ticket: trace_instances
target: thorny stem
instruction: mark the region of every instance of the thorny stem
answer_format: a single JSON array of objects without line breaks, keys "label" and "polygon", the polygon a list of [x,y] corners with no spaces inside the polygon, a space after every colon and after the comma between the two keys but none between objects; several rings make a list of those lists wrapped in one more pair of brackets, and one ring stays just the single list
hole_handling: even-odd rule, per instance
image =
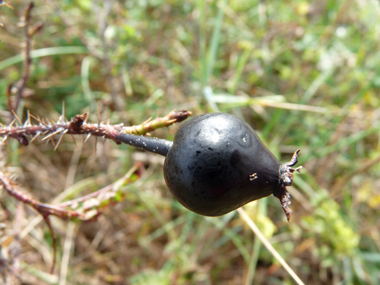
[{"label": "thorny stem", "polygon": [[296,165],[298,161],[298,153],[301,151],[298,148],[293,155],[290,161],[281,165],[279,169],[279,178],[280,176],[279,183],[277,190],[272,194],[279,199],[284,212],[286,216],[288,221],[290,221],[292,211],[289,207],[291,204],[291,197],[289,193],[286,188],[286,186],[290,186],[292,185],[294,173],[295,171],[300,172],[301,166],[296,168],[292,168],[292,166]]},{"label": "thorny stem", "polygon": [[[4,140],[11,138],[17,139],[19,143],[26,146],[29,142],[27,136],[31,136],[31,142],[40,135],[44,136],[43,140],[49,140],[55,135],[61,135],[61,136],[58,142],[60,142],[63,135],[67,134],[74,135],[87,135],[86,141],[91,136],[101,137],[113,140],[118,144],[125,143],[129,143],[132,137],[123,135],[130,134],[136,135],[132,138],[137,141],[137,135],[142,135],[159,128],[166,127],[176,122],[181,122],[193,114],[189,111],[183,110],[181,111],[172,111],[166,116],[152,120],[150,119],[138,126],[126,127],[122,124],[114,125],[100,123],[98,124],[87,123],[88,116],[86,112],[82,115],[77,115],[68,122],[62,115],[56,123],[47,122],[28,114],[28,118],[22,126],[15,125],[15,120],[8,126],[4,126],[0,127],[0,136],[4,137]],[[31,121],[32,117],[38,121],[39,125],[33,125]],[[138,145],[138,147],[144,147],[144,145]],[[59,143],[57,143],[56,148],[58,147]]]},{"label": "thorny stem", "polygon": [[[63,107],[63,113],[56,123],[46,122],[29,114],[25,123],[21,126],[17,125],[16,120],[19,120],[16,114],[14,119],[8,127],[0,126],[0,135],[4,138],[3,142],[10,138],[18,139],[19,143],[26,146],[40,135],[44,136],[43,140],[51,140],[54,135],[61,135],[56,146],[57,149],[64,134],[79,135],[87,134],[87,139],[92,135],[114,140],[117,144],[126,143],[165,155],[171,144],[169,141],[152,138],[145,138],[140,136],[161,127],[167,127],[176,122],[181,122],[193,114],[189,111],[184,110],[171,112],[166,116],[152,120],[150,119],[139,125],[130,127],[124,127],[123,124],[115,125],[104,124],[100,122],[96,124],[87,123],[88,116],[87,113],[75,116],[69,121],[66,120]],[[107,187],[89,195],[58,205],[50,205],[42,203],[18,189],[16,183],[5,173],[0,171],[0,185],[4,188],[7,193],[23,203],[33,207],[43,218],[49,229],[52,239],[54,252],[51,272],[53,272],[56,261],[56,238],[53,229],[51,225],[49,216],[54,215],[64,220],[73,218],[77,218],[81,220],[88,220],[98,216],[102,210],[99,206],[103,202],[108,201],[116,195],[116,192],[109,193],[114,189],[116,184],[112,187]],[[96,214],[85,215],[88,213],[82,213],[65,208],[83,202],[88,201],[95,198],[99,203],[93,206]],[[141,165],[136,165],[121,181],[123,185],[132,181],[131,175],[135,174],[135,178],[139,178],[141,174]],[[39,124],[34,126],[31,119],[34,118]],[[27,137],[31,136],[31,142]],[[88,210],[83,207],[84,211]]]}]

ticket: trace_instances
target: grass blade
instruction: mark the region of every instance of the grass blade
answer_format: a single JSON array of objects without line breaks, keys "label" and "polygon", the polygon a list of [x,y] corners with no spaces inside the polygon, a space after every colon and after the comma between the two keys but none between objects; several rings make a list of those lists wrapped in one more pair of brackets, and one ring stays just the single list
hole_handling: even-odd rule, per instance
[{"label": "grass blade", "polygon": [[[64,47],[53,47],[40,49],[31,51],[31,58],[38,58],[42,57],[55,55],[74,54],[84,54],[88,53],[88,51],[86,47],[80,46],[68,46]],[[20,63],[24,61],[24,56],[21,54],[14,56],[0,62],[0,70],[4,69],[15,64]]]},{"label": "grass blade", "polygon": [[304,285],[303,281],[297,275],[286,262],[274,248],[261,232],[256,225],[249,217],[245,211],[241,208],[237,209],[238,212],[242,218],[252,230],[254,233],[268,250],[279,262],[294,280],[298,285]]}]

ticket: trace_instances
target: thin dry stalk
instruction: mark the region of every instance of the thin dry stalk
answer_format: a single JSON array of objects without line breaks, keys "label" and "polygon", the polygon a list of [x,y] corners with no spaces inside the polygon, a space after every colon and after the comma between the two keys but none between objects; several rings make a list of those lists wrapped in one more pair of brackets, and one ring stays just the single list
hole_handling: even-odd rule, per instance
[{"label": "thin dry stalk", "polygon": [[73,241],[75,236],[75,230],[76,226],[74,222],[69,222],[66,232],[66,238],[64,243],[62,260],[61,265],[59,285],[65,285],[66,283],[67,274],[69,266],[69,261],[71,253]]},{"label": "thin dry stalk", "polygon": [[298,285],[305,285],[303,282],[280,255],[274,248],[271,244],[265,237],[256,225],[243,209],[244,208],[239,208],[237,211],[254,233],[273,256],[275,257],[294,280]]},{"label": "thin dry stalk", "polygon": [[30,75],[30,69],[32,61],[31,58],[31,44],[32,38],[36,33],[42,29],[43,25],[41,23],[32,28],[30,26],[32,9],[34,8],[34,3],[31,1],[25,11],[23,18],[23,25],[25,37],[25,41],[24,58],[25,56],[24,65],[24,72],[22,77],[18,84],[14,106],[10,103],[10,99],[11,91],[10,93],[11,85],[8,89],[8,106],[9,110],[14,110],[13,117],[17,113],[19,105],[23,95],[28,80]]}]

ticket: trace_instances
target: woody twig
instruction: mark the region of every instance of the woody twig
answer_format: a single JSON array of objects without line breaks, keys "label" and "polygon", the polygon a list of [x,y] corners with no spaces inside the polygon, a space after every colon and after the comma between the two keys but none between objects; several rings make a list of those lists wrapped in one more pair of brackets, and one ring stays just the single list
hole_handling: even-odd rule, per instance
[{"label": "woody twig", "polygon": [[[15,118],[9,126],[0,126],[0,136],[3,137],[3,143],[8,139],[12,138],[18,140],[20,144],[26,146],[37,138],[41,136],[42,140],[51,141],[55,135],[60,136],[55,146],[56,149],[61,142],[64,135],[86,135],[86,141],[90,136],[101,137],[113,140],[118,144],[122,143],[117,139],[124,133],[142,135],[159,128],[170,126],[176,122],[180,122],[192,115],[190,111],[172,111],[168,115],[154,119],[150,119],[139,125],[130,127],[126,127],[122,124],[112,125],[108,123],[104,125],[99,118],[99,123],[88,123],[88,117],[87,113],[75,116],[69,121],[65,118],[64,109],[58,121],[54,123],[35,117],[28,113],[27,119],[23,124],[15,113]],[[124,195],[120,190],[124,185],[133,182],[141,176],[142,170],[142,164],[140,163],[133,168],[122,178],[118,181],[100,190],[82,197],[56,205],[51,205],[42,203],[19,189],[19,187],[15,181],[11,179],[9,174],[0,171],[0,186],[10,195],[19,201],[31,207],[41,214],[49,229],[52,239],[54,252],[51,273],[54,270],[56,258],[56,238],[50,220],[50,215],[56,216],[63,220],[72,219],[76,219],[86,221],[93,219],[100,215],[108,205],[112,205],[123,200]]]},{"label": "woody twig", "polygon": [[[16,117],[9,126],[0,126],[0,136],[6,140],[9,138],[17,139],[19,143],[26,146],[40,136],[43,136],[42,140],[50,141],[53,136],[58,135],[60,136],[56,145],[55,148],[57,148],[65,134],[72,135],[87,135],[86,141],[92,136],[113,140],[118,144],[122,144],[118,139],[118,135],[122,133],[141,135],[147,134],[150,131],[160,128],[169,126],[174,123],[182,121],[193,114],[189,111],[184,110],[180,111],[172,111],[167,116],[157,118],[153,120],[149,120],[139,125],[125,128],[123,124],[112,125],[108,123],[106,124],[100,122],[99,124],[88,123],[88,114],[86,113],[74,116],[70,121],[67,121],[64,114],[54,123],[35,117],[28,113],[28,117],[23,125],[18,125],[21,121]],[[33,117],[38,124],[33,124],[32,121]]]},{"label": "woody twig", "polygon": [[57,251],[56,246],[56,239],[54,231],[50,221],[50,215],[53,215],[63,220],[74,219],[78,219],[84,221],[92,220],[99,216],[108,205],[112,205],[123,200],[124,196],[120,189],[123,186],[137,180],[141,176],[142,170],[142,164],[140,163],[134,167],[120,180],[102,189],[88,195],[56,205],[51,205],[42,203],[19,189],[19,187],[15,181],[11,179],[9,174],[0,171],[0,184],[5,191],[19,201],[30,206],[42,216],[48,228],[52,238],[53,256],[53,261],[50,269],[50,273],[53,273],[55,267]]},{"label": "woody twig", "polygon": [[16,85],[16,96],[14,104],[11,103],[12,87],[13,86],[9,86],[7,91],[8,97],[8,109],[14,111],[14,113],[17,113],[20,102],[23,96],[26,85],[30,75],[31,63],[32,62],[30,52],[31,54],[32,43],[32,39],[35,34],[42,29],[43,25],[44,24],[40,23],[32,27],[30,23],[31,21],[31,13],[34,6],[33,2],[30,2],[28,6],[25,11],[24,15],[21,22],[24,29],[25,38],[24,57],[25,57],[24,64],[23,76]]}]

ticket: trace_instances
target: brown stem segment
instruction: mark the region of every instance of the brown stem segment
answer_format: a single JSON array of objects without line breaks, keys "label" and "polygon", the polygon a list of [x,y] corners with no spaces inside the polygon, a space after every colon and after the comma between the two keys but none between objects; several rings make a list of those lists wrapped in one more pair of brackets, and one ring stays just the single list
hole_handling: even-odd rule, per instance
[{"label": "brown stem segment", "polygon": [[31,62],[32,62],[30,54],[31,50],[31,36],[34,36],[29,32],[31,16],[31,12],[34,7],[34,3],[30,2],[25,12],[24,17],[24,23],[25,43],[25,48],[24,73],[21,80],[17,90],[16,100],[14,108],[13,108],[16,114],[19,105],[30,74],[30,70]]},{"label": "brown stem segment", "polygon": [[[43,140],[48,139],[55,135],[60,135],[61,137],[66,134],[75,135],[83,135],[100,137],[113,140],[118,144],[125,143],[148,150],[149,151],[165,155],[165,149],[171,146],[168,141],[146,137],[145,140],[140,136],[156,129],[169,126],[177,122],[181,122],[193,114],[190,111],[183,110],[179,111],[172,111],[166,117],[157,118],[153,120],[149,120],[138,126],[126,127],[122,124],[114,125],[100,123],[96,124],[87,123],[88,114],[77,115],[68,122],[62,116],[56,123],[46,122],[38,118],[33,118],[40,123],[34,126],[31,121],[32,115],[29,115],[27,121],[21,126],[14,126],[15,120],[8,126],[0,126],[0,136],[5,139],[10,138],[16,139],[23,145],[28,145],[29,141],[27,137],[32,135],[32,141],[39,136],[43,136]],[[152,141],[152,147],[145,147],[144,143],[147,144]],[[157,152],[154,148],[160,147],[161,150]],[[131,143],[128,141],[136,141]]]}]

